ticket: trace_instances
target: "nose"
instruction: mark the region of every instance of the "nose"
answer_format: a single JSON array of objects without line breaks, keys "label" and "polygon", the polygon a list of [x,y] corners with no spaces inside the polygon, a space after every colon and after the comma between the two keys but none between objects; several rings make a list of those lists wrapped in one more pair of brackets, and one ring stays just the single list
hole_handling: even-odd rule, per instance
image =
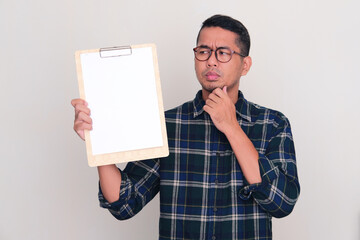
[{"label": "nose", "polygon": [[216,53],[213,51],[212,50],[210,57],[207,61],[207,66],[210,67],[217,67],[218,63],[218,61],[216,57]]}]

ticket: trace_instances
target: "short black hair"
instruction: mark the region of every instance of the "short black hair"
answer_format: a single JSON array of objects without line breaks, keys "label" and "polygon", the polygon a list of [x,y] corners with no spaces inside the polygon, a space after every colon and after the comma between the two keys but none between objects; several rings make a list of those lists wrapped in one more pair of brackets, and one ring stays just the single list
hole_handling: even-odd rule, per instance
[{"label": "short black hair", "polygon": [[237,34],[238,38],[236,39],[236,43],[239,47],[242,55],[247,56],[249,55],[250,47],[250,37],[248,31],[244,25],[239,21],[228,16],[222,15],[217,14],[205,20],[202,24],[202,26],[198,34],[196,43],[197,42],[198,43],[200,33],[203,28],[212,27],[219,27],[228,30]]}]

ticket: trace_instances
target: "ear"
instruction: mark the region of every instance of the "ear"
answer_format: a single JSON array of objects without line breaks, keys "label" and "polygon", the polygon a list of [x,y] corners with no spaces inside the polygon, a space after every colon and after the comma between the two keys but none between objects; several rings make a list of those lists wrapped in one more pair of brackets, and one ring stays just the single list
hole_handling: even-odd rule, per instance
[{"label": "ear", "polygon": [[250,56],[248,56],[244,58],[243,61],[243,66],[241,76],[245,76],[249,71],[252,65],[252,60]]}]

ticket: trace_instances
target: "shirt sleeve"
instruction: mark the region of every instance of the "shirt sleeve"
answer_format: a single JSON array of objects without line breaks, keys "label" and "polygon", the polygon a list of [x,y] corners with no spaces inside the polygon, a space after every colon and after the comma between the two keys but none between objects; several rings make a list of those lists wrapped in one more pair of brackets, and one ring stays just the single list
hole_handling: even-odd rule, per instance
[{"label": "shirt sleeve", "polygon": [[267,148],[265,154],[259,153],[259,160],[260,173],[262,178],[262,182],[257,184],[245,185],[239,192],[239,197],[245,200],[249,199],[251,197],[266,211],[273,216],[278,218],[287,216],[292,211],[300,193],[300,187],[298,179],[294,145],[289,121],[282,115],[282,120],[272,135]]},{"label": "shirt sleeve", "polygon": [[114,217],[120,220],[124,220],[132,217],[138,213],[147,203],[155,197],[159,190],[160,179],[159,170],[159,160],[148,160],[133,162],[129,162],[123,171],[119,169],[122,179],[120,189],[119,200],[110,204],[103,195],[99,183],[99,192],[98,196],[101,208],[107,208]]}]

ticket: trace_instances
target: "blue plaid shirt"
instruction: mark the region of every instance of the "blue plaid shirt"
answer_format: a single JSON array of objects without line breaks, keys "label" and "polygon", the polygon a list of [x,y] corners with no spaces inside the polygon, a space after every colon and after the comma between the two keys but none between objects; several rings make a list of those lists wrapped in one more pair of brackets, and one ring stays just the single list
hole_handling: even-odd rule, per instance
[{"label": "blue plaid shirt", "polygon": [[247,101],[239,90],[239,98],[236,104],[236,113],[238,122],[259,153],[259,163],[262,180],[260,184],[249,185],[244,177],[233,151],[225,135],[216,128],[208,114],[203,109],[204,101],[200,90],[194,100],[166,112],[166,120],[170,155],[165,158],[131,162],[121,172],[122,178],[119,201],[111,204],[104,199],[100,188],[99,195],[100,205],[108,209],[118,220],[127,219],[137,214],[160,190],[160,208],[159,239],[253,239],[272,239],[271,217],[284,217],[291,212],[299,195],[300,188],[297,175],[294,146],[289,122],[286,117],[279,112],[264,108]]}]

